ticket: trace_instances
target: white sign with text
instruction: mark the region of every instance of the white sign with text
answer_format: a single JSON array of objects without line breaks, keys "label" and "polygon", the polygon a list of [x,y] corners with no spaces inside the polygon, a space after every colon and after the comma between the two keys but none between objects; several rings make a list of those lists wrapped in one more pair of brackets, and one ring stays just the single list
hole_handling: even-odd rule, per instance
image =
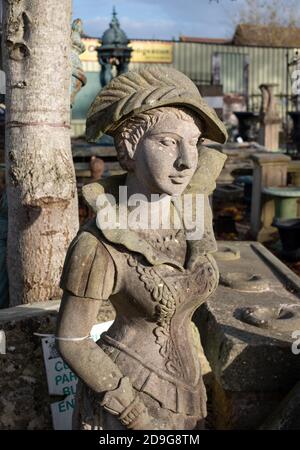
[{"label": "white sign with text", "polygon": [[[53,334],[42,339],[42,346],[47,378],[48,388],[50,395],[62,395],[66,397],[62,400],[51,404],[51,410],[54,430],[72,430],[72,418],[75,402],[76,387],[78,379],[76,375],[61,357],[56,347],[56,342]],[[113,322],[112,320],[104,323],[96,324],[92,329],[90,335],[95,342],[100,338],[101,334],[109,329]]]}]

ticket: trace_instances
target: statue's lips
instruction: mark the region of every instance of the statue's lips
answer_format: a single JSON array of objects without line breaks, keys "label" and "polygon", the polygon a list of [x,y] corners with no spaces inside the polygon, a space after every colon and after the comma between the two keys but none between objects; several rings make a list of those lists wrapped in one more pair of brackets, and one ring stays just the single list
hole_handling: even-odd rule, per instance
[{"label": "statue's lips", "polygon": [[169,176],[169,177],[171,180],[173,184],[183,184],[187,181],[186,180],[187,177],[183,175],[182,176],[178,176],[179,175],[175,176]]}]

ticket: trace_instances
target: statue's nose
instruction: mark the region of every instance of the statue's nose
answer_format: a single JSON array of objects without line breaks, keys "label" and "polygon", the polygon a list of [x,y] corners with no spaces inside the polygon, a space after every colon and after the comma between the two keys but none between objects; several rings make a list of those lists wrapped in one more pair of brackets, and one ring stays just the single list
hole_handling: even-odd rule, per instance
[{"label": "statue's nose", "polygon": [[193,166],[193,158],[191,152],[191,150],[188,145],[187,145],[183,142],[181,142],[180,147],[180,153],[176,161],[176,169],[182,171],[186,169],[191,169]]}]

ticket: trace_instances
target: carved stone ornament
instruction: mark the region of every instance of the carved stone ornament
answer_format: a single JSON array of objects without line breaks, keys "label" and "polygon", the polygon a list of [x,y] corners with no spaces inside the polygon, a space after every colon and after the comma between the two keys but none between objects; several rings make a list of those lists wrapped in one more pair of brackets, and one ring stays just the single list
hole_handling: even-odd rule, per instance
[{"label": "carved stone ornament", "polygon": [[86,83],[87,81],[86,77],[84,73],[83,66],[79,56],[86,50],[85,46],[81,39],[83,32],[83,27],[81,19],[75,19],[72,24],[71,31],[71,36],[72,48],[71,52],[72,72],[71,95],[71,107],[74,103],[76,95],[80,90]]},{"label": "carved stone ornament", "polygon": [[[57,333],[60,352],[82,381],[78,387],[73,425],[75,429],[150,429],[183,430],[203,428],[206,411],[206,396],[199,359],[200,342],[191,320],[194,312],[216,289],[218,281],[218,270],[212,254],[217,249],[212,226],[212,216],[209,198],[226,157],[217,151],[203,147],[201,143],[204,135],[223,143],[226,139],[226,130],[213,111],[205,104],[193,83],[184,75],[172,69],[162,69],[154,66],[138,72],[130,72],[115,79],[99,93],[90,110],[87,123],[87,135],[95,138],[104,132],[113,134],[120,163],[127,173],[84,186],[83,195],[98,217],[82,227],[69,249],[66,259],[61,282],[64,293],[58,322]],[[120,197],[120,186],[126,187],[127,200],[138,193],[143,195],[143,208],[151,210],[145,227],[135,228],[129,221],[126,227],[107,227],[101,214],[103,206],[98,198],[116,199],[114,206],[118,214],[124,209],[124,199]],[[116,318],[110,329],[95,344],[89,339],[77,340],[81,336],[87,336],[96,319],[100,300],[109,300],[115,308]],[[190,210],[192,217],[202,222],[201,235],[192,239],[190,223],[178,207],[177,199],[184,199],[187,193],[194,201]],[[164,228],[161,217],[156,228],[147,227],[153,218],[153,194],[160,196],[156,203],[161,206],[169,199],[169,226]],[[202,213],[198,218],[197,197],[202,199]],[[125,210],[130,215],[134,209],[129,202],[125,203]]]}]

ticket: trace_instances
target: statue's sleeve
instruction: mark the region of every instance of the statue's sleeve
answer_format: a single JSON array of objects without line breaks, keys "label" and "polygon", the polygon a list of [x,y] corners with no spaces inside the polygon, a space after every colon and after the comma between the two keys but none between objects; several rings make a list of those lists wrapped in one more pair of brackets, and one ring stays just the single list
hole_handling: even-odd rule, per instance
[{"label": "statue's sleeve", "polygon": [[75,296],[83,298],[88,298],[98,300],[107,300],[112,293],[114,286],[114,278],[115,270],[114,263],[106,247],[94,236],[88,232],[83,232],[76,237],[71,243],[66,256],[60,286],[65,291],[67,291]]}]

